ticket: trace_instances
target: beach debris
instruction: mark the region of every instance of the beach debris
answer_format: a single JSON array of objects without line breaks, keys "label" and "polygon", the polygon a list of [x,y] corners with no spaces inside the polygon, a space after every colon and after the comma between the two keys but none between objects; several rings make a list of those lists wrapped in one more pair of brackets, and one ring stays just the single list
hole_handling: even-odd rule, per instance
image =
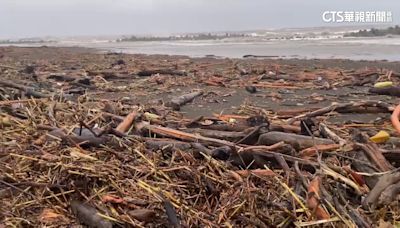
[{"label": "beach debris", "polygon": [[374,88],[380,88],[389,87],[393,86],[393,82],[391,81],[386,81],[384,82],[378,82],[374,84]]},{"label": "beach debris", "polygon": [[390,136],[388,132],[382,130],[380,131],[375,135],[371,137],[370,136],[370,140],[376,143],[385,143],[388,139],[389,141]]},{"label": "beach debris", "polygon": [[[5,227],[73,226],[79,224],[91,227],[187,227],[291,227],[296,226],[373,227],[383,224],[380,219],[395,225],[400,187],[398,173],[400,165],[400,125],[399,121],[400,107],[395,99],[367,91],[377,82],[392,81],[393,86],[371,89],[389,89],[400,83],[399,73],[381,66],[398,66],[390,62],[354,62],[347,60],[316,60],[193,58],[178,56],[132,55],[117,53],[93,53],[89,50],[77,48],[27,48],[1,47],[0,51],[5,57],[0,59],[0,171],[0,218]],[[28,65],[35,66],[34,73],[37,77],[21,72]],[[256,95],[245,92],[247,86],[256,88]]]}]

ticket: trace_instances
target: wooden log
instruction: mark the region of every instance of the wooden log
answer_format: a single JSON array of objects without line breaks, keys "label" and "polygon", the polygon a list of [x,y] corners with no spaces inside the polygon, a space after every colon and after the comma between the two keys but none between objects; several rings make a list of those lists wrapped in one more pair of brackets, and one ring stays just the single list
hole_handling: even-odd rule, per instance
[{"label": "wooden log", "polygon": [[154,70],[144,70],[137,72],[137,75],[142,77],[146,77],[151,76],[155,74],[164,74],[169,75],[184,76],[188,74],[184,71],[177,70],[173,69],[156,69]]},{"label": "wooden log", "polygon": [[225,145],[234,147],[237,146],[233,143],[225,140],[211,138],[193,134],[174,129],[159,126],[151,125],[145,122],[141,122],[135,125],[138,131],[146,131],[162,136],[178,139],[185,141],[194,142],[198,142],[210,145],[222,146]]},{"label": "wooden log", "polygon": [[210,130],[198,128],[188,128],[190,129],[186,129],[182,130],[182,131],[190,133],[196,133],[206,137],[221,139],[223,139],[229,141],[236,141],[246,136],[246,134],[242,132],[236,132],[224,131]]},{"label": "wooden log", "polygon": [[282,141],[293,146],[296,150],[300,150],[311,147],[315,145],[328,144],[334,144],[334,141],[327,139],[320,138],[308,136],[294,134],[290,133],[278,132],[270,132],[260,135],[257,145],[271,145]]},{"label": "wooden log", "polygon": [[60,138],[63,142],[67,143],[78,144],[86,146],[94,146],[96,147],[106,143],[109,139],[109,137],[104,135],[100,137],[98,137],[92,133],[92,132],[87,129],[74,128],[73,133],[75,134],[68,135],[65,130],[61,129],[57,129],[52,131],[48,133],[49,135],[58,138]]},{"label": "wooden log", "polygon": [[147,148],[157,150],[167,148],[173,148],[181,150],[188,150],[192,147],[190,143],[175,140],[167,139],[160,139],[148,138],[144,138],[145,142]]},{"label": "wooden log", "polygon": [[166,106],[171,107],[175,110],[180,110],[181,106],[182,106],[192,101],[197,97],[202,95],[203,93],[203,91],[198,91],[194,92],[186,94],[176,97],[174,97],[171,101],[166,103]]}]

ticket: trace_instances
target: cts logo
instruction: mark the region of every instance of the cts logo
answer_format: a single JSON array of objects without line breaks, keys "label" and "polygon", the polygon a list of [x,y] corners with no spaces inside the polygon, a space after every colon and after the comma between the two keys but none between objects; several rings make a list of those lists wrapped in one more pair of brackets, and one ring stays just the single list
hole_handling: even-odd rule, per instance
[{"label": "cts logo", "polygon": [[322,18],[324,22],[337,22],[339,23],[344,22],[344,15],[343,17],[344,12],[342,11],[326,11],[322,13]]}]

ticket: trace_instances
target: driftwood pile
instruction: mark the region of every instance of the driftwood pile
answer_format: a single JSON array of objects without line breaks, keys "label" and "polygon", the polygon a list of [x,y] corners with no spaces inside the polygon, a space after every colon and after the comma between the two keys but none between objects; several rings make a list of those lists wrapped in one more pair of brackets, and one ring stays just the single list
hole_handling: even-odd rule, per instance
[{"label": "driftwood pile", "polygon": [[[400,151],[382,149],[360,132],[350,132],[322,123],[315,123],[316,127],[308,127],[305,121],[295,121],[335,110],[330,107],[295,116],[287,121],[295,124],[279,123],[257,113],[249,116],[239,115],[217,115],[213,117],[200,117],[194,120],[178,118],[175,113],[164,114],[137,107],[125,117],[116,116],[99,110],[90,110],[77,103],[63,104],[32,99],[25,103],[20,111],[27,119],[22,119],[2,113],[2,142],[4,146],[1,152],[1,193],[6,224],[59,224],[81,223],[95,227],[110,227],[114,224],[141,226],[146,224],[179,226],[200,225],[218,226],[223,225],[241,226],[245,224],[266,227],[287,224],[294,224],[300,226],[318,224],[360,226],[369,227],[378,209],[396,207],[398,194],[400,190],[399,174],[393,165],[400,163]],[[362,103],[334,104],[339,109],[366,106],[381,107],[389,113],[392,107],[382,103]],[[303,124],[307,131],[303,136],[299,124]]]},{"label": "driftwood pile", "polygon": [[[0,80],[3,91],[10,93],[0,100],[0,226],[67,226],[80,224],[95,227],[286,227],[300,226],[363,227],[396,224],[400,189],[400,175],[398,171],[400,164],[400,140],[388,117],[374,124],[364,123],[333,124],[325,117],[345,113],[380,113],[389,116],[394,110],[394,104],[376,100],[364,100],[337,102],[322,108],[285,110],[283,114],[252,105],[242,105],[235,114],[213,114],[191,118],[184,117],[178,110],[186,104],[207,95],[203,90],[196,89],[188,93],[182,93],[160,105],[134,105],[125,101],[97,100],[86,93],[71,93],[73,86],[67,90],[44,90],[39,86],[27,86],[17,81]],[[369,138],[380,130],[386,130],[392,137],[379,145]],[[257,88],[276,87],[278,83],[254,83]],[[164,73],[160,70],[141,72],[141,77]],[[211,78],[206,79],[210,84],[224,86],[224,82]],[[178,70],[165,72],[182,77],[188,73]],[[299,85],[293,84],[293,90],[310,76],[303,74]],[[375,74],[368,74],[365,78],[371,77],[371,83],[376,79]],[[118,61],[113,67],[125,64],[125,61]],[[249,85],[237,83],[243,89]],[[369,83],[354,79],[358,84]],[[21,92],[24,96],[13,96]]]}]

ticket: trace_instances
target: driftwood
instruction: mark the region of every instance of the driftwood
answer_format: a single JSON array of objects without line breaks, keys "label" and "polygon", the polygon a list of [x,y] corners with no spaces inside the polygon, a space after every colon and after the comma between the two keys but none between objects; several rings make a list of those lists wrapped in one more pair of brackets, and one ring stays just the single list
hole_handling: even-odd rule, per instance
[{"label": "driftwood", "polygon": [[211,138],[193,134],[169,128],[159,126],[151,125],[145,122],[141,122],[136,125],[137,130],[143,132],[149,131],[148,132],[162,136],[169,137],[182,140],[185,141],[194,142],[198,142],[210,145],[222,146],[224,145],[231,146],[235,146],[235,144],[231,142],[224,140]]},{"label": "driftwood", "polygon": [[334,141],[333,141],[329,139],[318,138],[309,136],[299,135],[290,133],[276,132],[270,132],[263,134],[260,136],[257,144],[260,145],[271,145],[282,141],[293,146],[296,150],[300,150],[311,147],[315,145],[328,144],[334,144]]},{"label": "driftwood", "polygon": [[[355,155],[354,155],[357,159],[353,161],[351,165],[356,171],[364,173],[375,173],[380,171],[377,168],[371,164],[368,158],[363,151],[356,151]],[[371,189],[375,186],[378,181],[378,176],[364,176],[364,180],[367,186]]]},{"label": "driftwood", "polygon": [[175,110],[180,110],[180,107],[192,101],[197,97],[202,95],[203,93],[203,91],[197,91],[195,92],[194,92],[175,97],[170,101],[166,103],[166,106],[171,107]]},{"label": "driftwood", "polygon": [[[364,111],[368,112],[368,110],[364,108],[367,107],[375,107],[382,112],[391,112],[395,109],[390,104],[380,101],[364,101],[360,102],[340,103],[333,103],[332,105],[307,113],[296,116],[287,120],[287,124],[292,124],[296,121],[305,118],[320,116],[325,114],[331,112],[335,111],[341,113],[347,113],[357,111]],[[378,110],[373,110],[374,113]]]},{"label": "driftwood", "polygon": [[123,121],[117,126],[115,130],[119,132],[123,133],[127,132],[133,123],[135,119],[138,115],[137,111],[133,111],[125,117]]},{"label": "driftwood", "polygon": [[[86,146],[94,146],[96,147],[107,142],[109,139],[109,137],[104,135],[99,137],[89,130],[84,128],[80,129],[81,128],[76,128],[73,130],[73,134],[69,135],[67,134],[65,130],[61,129],[57,129],[52,131],[48,133],[51,137],[55,137],[61,139],[62,142],[67,143],[78,144]],[[100,129],[96,129],[95,132],[100,133]]]},{"label": "driftwood", "polygon": [[359,143],[354,144],[359,148],[363,150],[372,163],[376,165],[377,168],[381,171],[389,171],[393,169],[393,167],[386,159],[383,155],[384,154],[380,151],[379,147],[375,146],[377,145],[372,143],[365,144]]},{"label": "driftwood", "polygon": [[[223,131],[229,131],[242,132],[248,130],[250,126],[246,124],[237,124],[233,125],[224,123],[222,124],[214,124],[207,126],[199,126],[204,129],[209,129]],[[279,125],[281,124],[277,124],[271,123],[269,127],[270,131],[276,131],[292,133],[300,133],[300,131],[301,131],[299,126],[294,126],[285,124]]]},{"label": "driftwood", "polygon": [[376,82],[379,77],[379,74],[374,72],[374,73],[369,74],[362,77],[355,77],[353,82],[352,85],[357,86],[363,86],[363,85]]},{"label": "driftwood", "polygon": [[246,136],[246,134],[242,132],[236,132],[224,131],[210,130],[198,128],[189,129],[191,128],[183,130],[182,131],[190,133],[196,133],[206,137],[221,139],[227,140],[230,141],[236,141]]},{"label": "driftwood", "polygon": [[190,143],[178,141],[177,140],[163,139],[145,138],[146,147],[150,149],[153,149],[157,150],[161,149],[172,148],[182,150],[188,150],[193,147],[192,146]]},{"label": "driftwood", "polygon": [[12,88],[17,89],[24,92],[26,96],[30,97],[41,98],[48,98],[52,96],[50,95],[44,94],[37,91],[36,92],[34,88],[18,84],[13,82],[7,81],[0,81],[0,85]]},{"label": "driftwood", "polygon": [[368,91],[371,93],[373,93],[381,95],[386,95],[400,97],[400,86],[389,86],[391,87],[376,88],[372,88]]},{"label": "driftwood", "polygon": [[95,208],[85,204],[76,201],[72,201],[74,202],[71,202],[71,208],[73,212],[80,222],[90,227],[107,228],[112,228],[112,223],[99,215],[97,210]]},{"label": "driftwood", "polygon": [[328,126],[323,123],[320,123],[319,125],[319,129],[322,135],[326,137],[331,139],[337,143],[342,146],[346,144],[346,140],[345,140],[340,137],[335,133],[327,127]]},{"label": "driftwood", "polygon": [[400,173],[396,172],[397,173],[384,174],[386,175],[381,176],[379,180],[372,190],[369,193],[363,202],[364,207],[372,206],[373,207],[380,204],[383,204],[389,201],[389,202],[393,201],[399,192]]},{"label": "driftwood", "polygon": [[146,77],[151,76],[155,74],[161,74],[172,75],[181,76],[185,76],[188,74],[184,71],[177,70],[171,69],[158,69],[154,70],[144,70],[137,72],[137,75],[142,77]]},{"label": "driftwood", "polygon": [[248,168],[265,168],[265,165],[269,167],[271,166],[281,168],[281,165],[277,159],[277,157],[280,157],[290,164],[294,164],[296,161],[300,164],[306,169],[315,171],[315,167],[319,167],[318,163],[314,162],[304,159],[299,158],[289,155],[266,150],[261,151],[253,150],[245,150],[241,151],[232,151],[232,153],[228,160],[231,164],[245,169]]},{"label": "driftwood", "polygon": [[268,131],[269,123],[267,124],[263,124],[259,126],[252,128],[248,129],[250,130],[246,135],[242,136],[240,140],[237,141],[238,144],[254,144],[257,140],[260,134],[265,132]]}]

